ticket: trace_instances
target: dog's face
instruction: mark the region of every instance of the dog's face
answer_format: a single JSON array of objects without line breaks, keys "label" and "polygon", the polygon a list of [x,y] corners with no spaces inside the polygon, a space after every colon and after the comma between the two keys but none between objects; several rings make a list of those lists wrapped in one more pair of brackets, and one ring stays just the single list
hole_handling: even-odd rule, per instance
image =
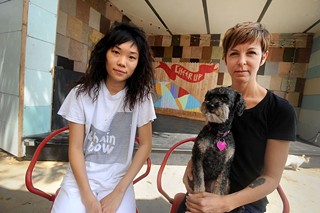
[{"label": "dog's face", "polygon": [[[242,98],[241,94],[229,87],[220,87],[208,91],[205,96],[205,99],[201,106],[201,111],[208,120],[209,122],[218,123],[223,123],[230,118],[231,114],[230,112],[235,112],[239,115],[241,115],[245,108],[244,100]],[[232,117],[233,115],[235,113],[232,113]]]}]

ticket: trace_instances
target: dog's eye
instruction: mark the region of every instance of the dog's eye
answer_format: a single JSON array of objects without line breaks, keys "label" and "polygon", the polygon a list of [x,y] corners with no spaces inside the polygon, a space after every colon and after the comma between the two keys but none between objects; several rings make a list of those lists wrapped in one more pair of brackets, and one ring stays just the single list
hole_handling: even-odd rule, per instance
[{"label": "dog's eye", "polygon": [[228,97],[224,96],[222,96],[221,99],[223,102],[227,102],[229,100]]}]

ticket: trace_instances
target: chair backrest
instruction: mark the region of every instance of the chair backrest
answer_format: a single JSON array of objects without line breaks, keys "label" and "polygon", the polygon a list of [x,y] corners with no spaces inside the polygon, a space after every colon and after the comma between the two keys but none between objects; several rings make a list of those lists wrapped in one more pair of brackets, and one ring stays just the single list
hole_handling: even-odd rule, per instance
[{"label": "chair backrest", "polygon": [[[54,201],[55,197],[56,197],[57,193],[53,194],[48,193],[43,191],[42,190],[37,188],[33,185],[32,176],[33,171],[37,161],[41,153],[41,152],[47,143],[54,137],[68,130],[70,126],[66,126],[64,127],[54,131],[46,137],[41,142],[36,149],[27,169],[25,176],[25,184],[28,190],[32,193],[47,199],[50,201]],[[147,165],[145,172],[136,178],[135,178],[133,182],[134,184],[136,183],[145,177],[150,173],[151,167],[151,161],[149,157],[148,157],[146,161]],[[139,140],[136,136],[136,141],[139,145]],[[57,189],[58,193],[59,189]]]},{"label": "chair backrest", "polygon": [[41,152],[45,146],[52,138],[61,133],[64,132],[70,128],[67,126],[64,127],[54,131],[47,136],[42,141],[38,146],[35,151],[33,156],[27,169],[25,176],[25,184],[28,190],[32,193],[40,196],[49,200],[50,201],[54,201],[54,200],[56,196],[55,194],[51,194],[43,191],[39,189],[34,187],[33,183],[32,174],[37,161],[41,153]]},{"label": "chair backrest", "polygon": [[[183,199],[185,195],[185,193],[179,193],[175,194],[174,198],[173,198],[169,195],[165,191],[162,186],[162,175],[168,160],[173,151],[178,147],[186,143],[190,142],[194,142],[196,138],[195,137],[191,137],[184,140],[182,140],[174,144],[166,153],[161,163],[157,176],[157,188],[160,193],[164,196],[171,205],[170,213],[176,213],[179,206]],[[289,202],[280,184],[277,188],[278,193],[282,201],[283,207],[283,213],[289,213],[290,211],[290,207]]]}]

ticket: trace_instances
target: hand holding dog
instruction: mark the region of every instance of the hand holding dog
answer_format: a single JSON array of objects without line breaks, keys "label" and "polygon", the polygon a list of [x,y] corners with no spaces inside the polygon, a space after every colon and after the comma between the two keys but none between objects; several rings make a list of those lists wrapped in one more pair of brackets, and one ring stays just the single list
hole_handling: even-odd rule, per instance
[{"label": "hand holding dog", "polygon": [[[190,160],[187,165],[183,178],[183,182],[188,193],[189,193],[186,198],[186,206],[188,210],[186,213],[218,213],[222,212],[223,213],[224,211],[219,210],[222,206],[222,196],[213,194],[214,193],[202,192],[204,193],[193,194],[193,191],[189,184],[189,182],[193,180],[192,169],[192,161]],[[220,205],[213,205],[217,203]]]},{"label": "hand holding dog", "polygon": [[226,212],[224,206],[223,200],[223,196],[214,194],[213,193],[203,192],[204,193],[192,194],[188,194],[186,198],[186,206],[188,210],[186,213],[222,213]]}]

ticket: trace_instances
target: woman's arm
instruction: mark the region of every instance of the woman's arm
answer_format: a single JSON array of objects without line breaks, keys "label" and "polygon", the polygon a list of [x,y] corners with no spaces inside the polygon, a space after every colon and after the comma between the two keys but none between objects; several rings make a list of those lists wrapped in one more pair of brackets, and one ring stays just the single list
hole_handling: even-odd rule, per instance
[{"label": "woman's arm", "polygon": [[138,127],[139,143],[139,147],[128,170],[124,176],[117,185],[111,194],[110,194],[101,200],[102,208],[106,208],[111,209],[115,211],[119,206],[126,191],[129,185],[132,184],[133,180],[140,170],[148,157],[151,151],[152,145],[152,125],[151,121],[146,124],[139,128]]},{"label": "woman's arm", "polygon": [[84,157],[83,150],[83,146],[85,131],[85,125],[71,122],[69,124],[69,151],[68,149],[69,160],[71,167],[79,188],[81,195],[82,201],[86,208],[87,212],[101,212],[101,206],[99,201],[95,197],[92,192],[89,184],[87,175],[86,170]]},{"label": "woman's arm", "polygon": [[261,199],[269,194],[274,191],[279,184],[282,174],[287,157],[289,149],[289,141],[284,141],[274,140],[268,139],[265,156],[264,170],[261,176],[255,180],[244,189],[234,193],[228,195],[222,196],[215,195],[210,193],[190,194],[187,198],[187,206],[190,210],[190,212],[205,212],[209,211],[214,212],[227,212],[232,210],[240,206],[257,201],[257,200]]}]

